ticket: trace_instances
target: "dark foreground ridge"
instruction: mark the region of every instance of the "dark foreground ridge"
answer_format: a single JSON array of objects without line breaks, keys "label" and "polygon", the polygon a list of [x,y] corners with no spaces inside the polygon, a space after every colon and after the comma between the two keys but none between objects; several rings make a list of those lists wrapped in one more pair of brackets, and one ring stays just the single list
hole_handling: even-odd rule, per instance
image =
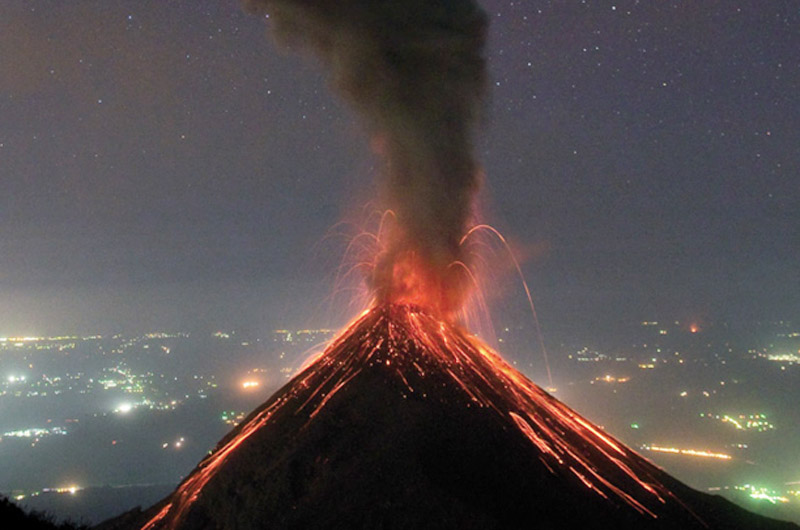
[{"label": "dark foreground ridge", "polygon": [[89,527],[69,522],[55,522],[55,518],[44,513],[34,511],[28,512],[19,507],[4,496],[0,495],[0,528],[11,530],[84,530]]},{"label": "dark foreground ridge", "polygon": [[100,525],[97,529],[405,529],[428,528],[461,529],[565,529],[569,528],[638,529],[799,529],[796,525],[756,516],[719,497],[697,492],[678,482],[529,381],[473,337],[415,307],[406,305],[387,305],[369,311],[351,326],[313,363],[268,400],[218,445],[171,495],[148,510],[130,512]]}]

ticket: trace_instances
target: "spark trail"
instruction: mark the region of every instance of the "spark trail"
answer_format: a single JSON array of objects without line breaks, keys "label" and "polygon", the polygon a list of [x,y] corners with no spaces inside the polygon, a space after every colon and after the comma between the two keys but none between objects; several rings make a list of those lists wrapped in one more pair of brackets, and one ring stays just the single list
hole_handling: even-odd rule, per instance
[{"label": "spark trail", "polygon": [[474,0],[251,0],[245,1],[252,11],[268,14],[278,40],[301,50],[309,50],[329,68],[333,86],[359,113],[373,139],[373,148],[384,159],[384,207],[393,211],[397,220],[390,235],[390,244],[377,259],[369,281],[377,301],[420,301],[446,315],[458,310],[469,288],[469,279],[451,268],[451,264],[466,260],[459,243],[470,222],[481,173],[473,153],[473,132],[481,113],[487,75],[483,55],[488,19]]}]

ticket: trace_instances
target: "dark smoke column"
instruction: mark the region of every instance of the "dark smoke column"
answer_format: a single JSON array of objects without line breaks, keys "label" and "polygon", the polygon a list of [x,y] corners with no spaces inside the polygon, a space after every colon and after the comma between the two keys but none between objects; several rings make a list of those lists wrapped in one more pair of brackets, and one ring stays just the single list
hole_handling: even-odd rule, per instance
[{"label": "dark smoke column", "polygon": [[447,313],[457,310],[467,288],[463,268],[452,264],[464,260],[458,244],[472,216],[473,201],[479,186],[479,169],[473,154],[473,132],[482,107],[486,76],[483,54],[487,23],[486,16],[473,0],[245,0],[252,11],[269,13],[279,40],[293,46],[312,50],[331,69],[333,84],[361,115],[385,160],[385,180],[386,206],[396,214],[397,221],[384,254],[378,257],[371,282],[378,300],[415,301]]}]

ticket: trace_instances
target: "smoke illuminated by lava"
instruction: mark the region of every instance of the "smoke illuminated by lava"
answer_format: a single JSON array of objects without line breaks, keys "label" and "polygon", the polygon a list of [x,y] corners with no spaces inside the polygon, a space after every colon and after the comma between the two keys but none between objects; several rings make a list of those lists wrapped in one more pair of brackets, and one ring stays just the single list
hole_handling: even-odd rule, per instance
[{"label": "smoke illuminated by lava", "polygon": [[331,69],[333,85],[359,112],[374,139],[373,146],[384,161],[386,206],[396,217],[386,249],[377,257],[369,280],[377,301],[413,301],[447,315],[460,308],[470,283],[463,271],[464,254],[459,243],[470,222],[481,173],[473,154],[473,130],[481,109],[486,76],[483,54],[487,23],[486,16],[473,0],[246,0],[252,11],[267,13],[280,41],[312,51]]}]

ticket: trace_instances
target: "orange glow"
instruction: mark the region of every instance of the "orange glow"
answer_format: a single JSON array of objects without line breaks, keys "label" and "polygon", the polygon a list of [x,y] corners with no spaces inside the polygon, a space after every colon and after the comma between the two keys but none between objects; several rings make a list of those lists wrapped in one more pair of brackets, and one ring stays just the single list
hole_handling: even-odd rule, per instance
[{"label": "orange glow", "polygon": [[501,359],[497,353],[462,329],[416,306],[391,304],[373,308],[345,329],[315,361],[290,382],[285,390],[274,396],[219,444],[215,452],[205,458],[175,491],[162,511],[144,526],[143,530],[176,528],[187,515],[207,484],[228,458],[256,432],[270,423],[276,412],[286,407],[309,423],[331,402],[340,398],[350,381],[365,370],[381,370],[403,384],[409,393],[414,393],[416,383],[431,378],[456,390],[463,398],[464,406],[492,411],[533,446],[536,457],[551,473],[581,486],[622,508],[626,507],[647,518],[657,518],[664,505],[683,506],[670,490],[659,481],[660,471],[640,456],[551,396]]},{"label": "orange glow", "polygon": [[346,244],[340,265],[337,269],[331,301],[331,309],[335,306],[334,300],[340,300],[348,308],[394,304],[406,304],[418,306],[448,322],[468,323],[473,330],[493,344],[497,338],[489,311],[489,299],[503,287],[493,283],[497,278],[498,263],[509,266],[509,272],[514,270],[527,301],[547,377],[548,387],[554,387],[546,348],[531,290],[523,274],[522,269],[508,241],[498,230],[488,224],[477,224],[466,230],[457,243],[457,249],[438,254],[434,249],[420,248],[403,233],[396,215],[392,210],[378,211],[366,207],[363,222],[342,222],[333,227],[324,240],[344,239]]},{"label": "orange glow", "polygon": [[377,257],[373,271],[372,281],[378,303],[412,304],[422,306],[444,318],[451,317],[460,310],[468,292],[471,281],[469,268],[461,262],[433,265],[430,260],[413,251],[404,251],[390,257],[386,254],[382,254]]},{"label": "orange glow", "polygon": [[257,380],[246,380],[241,383],[242,388],[245,390],[252,390],[257,388],[260,386],[260,382]]},{"label": "orange glow", "polygon": [[698,333],[700,330],[699,326],[696,324],[691,324],[689,329],[692,334]]}]

